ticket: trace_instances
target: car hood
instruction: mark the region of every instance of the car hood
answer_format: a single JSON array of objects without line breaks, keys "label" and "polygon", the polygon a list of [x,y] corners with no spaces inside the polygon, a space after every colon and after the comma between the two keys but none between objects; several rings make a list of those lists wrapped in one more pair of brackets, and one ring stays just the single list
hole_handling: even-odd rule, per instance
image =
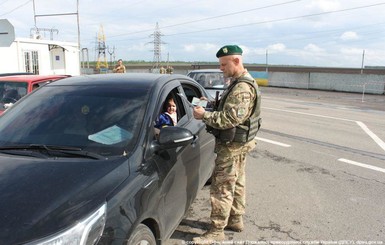
[{"label": "car hood", "polygon": [[87,160],[76,158],[47,160],[25,157],[0,155],[0,244],[14,244],[21,243],[57,232],[68,227],[84,217],[105,202],[106,196],[124,180],[129,174],[127,157],[111,160]]}]

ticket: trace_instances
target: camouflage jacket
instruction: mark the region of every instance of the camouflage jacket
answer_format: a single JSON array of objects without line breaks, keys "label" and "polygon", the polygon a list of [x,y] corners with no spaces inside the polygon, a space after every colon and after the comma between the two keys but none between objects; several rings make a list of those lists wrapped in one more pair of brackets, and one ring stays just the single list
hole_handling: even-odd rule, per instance
[{"label": "camouflage jacket", "polygon": [[[245,82],[238,82],[230,91],[225,89],[224,94],[228,93],[226,100],[219,103],[223,105],[223,110],[210,112],[208,111],[204,112],[203,122],[209,126],[219,129],[227,129],[235,127],[240,124],[244,122],[251,114],[253,109],[256,98],[256,92],[253,87]],[[243,76],[252,76],[248,73],[246,73],[237,79],[241,81]]]},{"label": "camouflage jacket", "polygon": [[[207,125],[217,129],[223,130],[235,127],[243,123],[247,119],[248,119],[253,111],[254,103],[256,104],[257,94],[253,86],[245,82],[238,82],[234,87],[230,90],[225,90],[222,96],[223,98],[225,93],[228,93],[225,101],[220,101],[219,108],[224,108],[221,110],[211,112],[207,111],[204,113],[203,122]],[[233,142],[226,147],[240,148],[245,144]],[[244,76],[251,78],[251,75],[247,72],[240,76],[237,80],[241,81]]]},{"label": "camouflage jacket", "polygon": [[126,68],[123,64],[121,65],[116,65],[114,69],[113,70],[114,73],[124,73],[126,72]]}]

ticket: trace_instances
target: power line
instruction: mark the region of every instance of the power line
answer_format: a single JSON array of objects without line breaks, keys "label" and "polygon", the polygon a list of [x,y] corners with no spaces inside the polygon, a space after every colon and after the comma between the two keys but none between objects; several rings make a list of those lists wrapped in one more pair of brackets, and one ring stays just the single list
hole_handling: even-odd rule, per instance
[{"label": "power line", "polygon": [[[380,3],[361,6],[338,10],[324,12],[298,16],[284,18],[257,22],[250,23],[230,26],[226,26],[207,29],[179,33],[169,34],[164,34],[164,36],[175,36],[180,35],[193,34],[202,32],[217,31],[224,29],[236,28],[253,25],[265,24],[292,20],[311,17],[331,14],[356,10],[360,9],[373,7],[385,4],[385,2]],[[208,20],[218,18],[225,17],[242,13],[263,9],[291,3],[296,2],[302,0],[297,0],[295,1],[290,1],[286,2],[247,10],[235,12],[207,18],[186,22],[165,26],[159,29],[162,29],[194,23]],[[111,38],[128,35],[147,32],[153,30],[145,30],[134,32],[116,35],[109,37]],[[132,38],[128,40],[139,40],[148,38],[146,37],[141,37],[139,38]],[[128,39],[124,39],[123,41]]]},{"label": "power line", "polygon": [[170,36],[181,35],[197,33],[202,32],[214,31],[224,29],[236,28],[241,27],[253,25],[264,24],[278,22],[292,20],[311,17],[330,14],[349,11],[366,8],[377,6],[385,4],[385,2],[381,3],[369,5],[368,5],[339,10],[323,12],[321,13],[317,13],[299,16],[283,18],[279,19],[263,21],[244,24],[230,26],[220,27],[202,30],[188,32],[171,34],[165,34],[165,36]]},{"label": "power line", "polygon": [[[267,42],[280,42],[280,39],[284,39],[286,42],[289,41],[298,41],[321,38],[326,36],[330,37],[330,34],[337,33],[346,30],[345,28],[340,28],[338,29],[326,30],[314,32],[300,33],[291,33],[291,35],[306,35],[306,37],[292,37],[282,36],[278,38],[272,38],[260,36],[260,38]],[[381,32],[375,31],[368,31],[367,28],[373,26],[381,25],[385,24],[385,22],[381,22],[383,23],[378,23],[370,25],[365,25],[353,27],[350,27],[350,31],[364,29],[365,27],[365,32],[360,32],[361,36],[363,34],[369,35],[367,34],[375,34],[378,36],[375,38],[371,38],[371,40],[374,39],[379,39],[384,38],[383,36],[379,35],[378,34],[385,31],[381,30]],[[354,40],[350,40],[349,42],[354,42]],[[366,35],[365,39],[368,39]]]},{"label": "power line", "polygon": [[9,1],[10,0],[5,0],[4,2],[0,3],[0,6]]},{"label": "power line", "polygon": [[[275,4],[265,6],[251,9],[235,12],[230,13],[216,16],[212,17],[209,17],[201,19],[186,22],[170,25],[161,27],[160,29],[164,29],[172,27],[184,25],[194,23],[220,18],[229,16],[258,10],[275,7],[278,6],[289,4],[296,2],[303,1],[301,0],[295,0],[291,1]],[[146,29],[148,30],[143,30],[134,32],[121,34],[113,36],[110,37],[116,37],[121,36],[134,34],[141,33],[145,32],[152,31],[152,29]]]},{"label": "power line", "polygon": [[15,11],[20,8],[25,6],[26,5],[30,2],[32,2],[32,0],[30,0],[26,1],[26,2],[11,10],[5,13],[0,15],[0,17],[7,15]]},{"label": "power line", "polygon": [[279,6],[289,4],[296,2],[303,1],[301,0],[293,0],[295,1],[290,1],[282,3],[265,6],[247,10],[236,12],[220,15],[212,17],[209,17],[202,19],[191,21],[181,23],[167,26],[163,27],[162,29],[178,26],[188,24],[200,22],[209,20],[214,19],[230,16],[243,13],[250,12],[263,9]]}]

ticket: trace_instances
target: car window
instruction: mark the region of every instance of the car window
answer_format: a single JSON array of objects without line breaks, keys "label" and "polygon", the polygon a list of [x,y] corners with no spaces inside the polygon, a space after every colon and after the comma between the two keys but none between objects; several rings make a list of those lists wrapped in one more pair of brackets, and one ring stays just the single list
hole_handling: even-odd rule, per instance
[{"label": "car window", "polygon": [[[154,120],[153,119],[154,125],[154,132],[156,139],[158,136],[161,128],[174,125],[175,126],[183,127],[188,120],[183,102],[182,103],[182,98],[178,95],[180,91],[176,88],[168,93],[166,91],[161,97],[158,110],[156,108],[156,114]],[[176,118],[172,118],[172,116],[167,113],[167,105],[170,99],[175,103],[176,107]],[[176,126],[174,123],[176,120]]]},{"label": "car window", "polygon": [[189,73],[189,77],[193,78],[195,80],[205,88],[225,88],[226,86],[225,80],[222,72],[207,72],[201,71],[203,72],[193,72]]},{"label": "car window", "polygon": [[192,102],[194,96],[195,97],[200,98],[202,97],[202,93],[201,92],[197,87],[187,84],[183,84],[183,89],[187,99],[188,99],[188,101]]},{"label": "car window", "polygon": [[22,100],[19,106],[13,107],[9,110],[20,110],[16,113],[4,113],[0,125],[0,145],[9,144],[16,145],[37,144],[67,146],[76,147],[107,156],[120,155],[129,150],[134,144],[139,134],[148,100],[148,92],[131,88],[108,88],[104,89],[99,86],[73,86],[53,87],[43,86],[25,104]]},{"label": "car window", "polygon": [[14,103],[23,96],[27,93],[27,89],[28,83],[24,82],[19,82],[4,81],[0,82],[0,103]]},{"label": "car window", "polygon": [[167,111],[167,100],[171,97],[173,101],[176,105],[177,117],[177,126],[179,126],[181,121],[182,122],[185,120],[181,120],[186,116],[186,111],[183,104],[182,99],[178,94],[179,92],[177,88],[174,88],[173,90],[168,93],[167,93],[161,97],[161,102],[159,108],[158,110],[157,108],[157,115],[155,121],[155,125],[159,117],[159,116]]},{"label": "car window", "polygon": [[43,86],[52,81],[56,81],[54,80],[48,80],[46,81],[33,83],[32,86],[32,90],[34,90],[42,86]]}]

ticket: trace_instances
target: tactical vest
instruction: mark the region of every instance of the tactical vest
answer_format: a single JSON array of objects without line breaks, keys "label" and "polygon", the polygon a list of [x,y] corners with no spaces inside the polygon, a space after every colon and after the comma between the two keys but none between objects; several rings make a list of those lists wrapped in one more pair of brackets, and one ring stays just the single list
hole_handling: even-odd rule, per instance
[{"label": "tactical vest", "polygon": [[225,143],[235,142],[244,143],[249,142],[255,138],[263,120],[260,117],[260,113],[261,95],[259,90],[253,78],[247,76],[243,76],[232,83],[230,85],[224,93],[223,93],[218,106],[218,111],[222,111],[229,93],[234,87],[237,84],[241,82],[245,82],[253,86],[256,92],[256,102],[253,107],[251,115],[241,124],[232,129],[219,130],[219,135],[215,136]]}]

